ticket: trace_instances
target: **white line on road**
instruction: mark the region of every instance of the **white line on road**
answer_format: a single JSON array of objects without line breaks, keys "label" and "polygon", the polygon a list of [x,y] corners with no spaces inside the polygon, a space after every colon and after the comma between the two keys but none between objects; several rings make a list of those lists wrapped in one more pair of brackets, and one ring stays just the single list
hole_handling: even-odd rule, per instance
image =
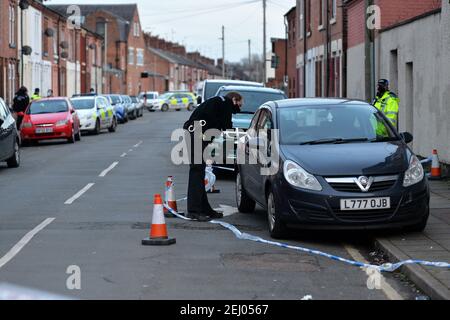
[{"label": "white line on road", "polygon": [[70,205],[74,202],[79,198],[91,188],[96,184],[94,183],[90,183],[87,185],[81,190],[71,198],[66,201],[65,203],[66,205]]},{"label": "white line on road", "polygon": [[[381,289],[388,298],[388,299],[393,300],[404,300],[404,298],[387,282],[385,278],[381,275],[382,276],[381,281]],[[344,247],[350,255],[355,261],[358,261],[367,264],[369,264],[367,260],[363,257],[357,249],[352,246],[348,245],[345,245]]]},{"label": "white line on road", "polygon": [[138,144],[134,145],[134,148],[138,148],[143,142],[144,141],[140,141]]},{"label": "white line on road", "polygon": [[0,269],[4,266],[16,256],[33,238],[35,236],[41,231],[55,220],[55,218],[48,218],[34,229],[25,235],[7,254],[0,259]]},{"label": "white line on road", "polygon": [[104,170],[99,176],[100,177],[104,177],[111,171],[120,163],[118,162],[114,162],[111,166]]},{"label": "white line on road", "polygon": [[127,156],[127,153],[124,153],[119,157],[123,158]]}]

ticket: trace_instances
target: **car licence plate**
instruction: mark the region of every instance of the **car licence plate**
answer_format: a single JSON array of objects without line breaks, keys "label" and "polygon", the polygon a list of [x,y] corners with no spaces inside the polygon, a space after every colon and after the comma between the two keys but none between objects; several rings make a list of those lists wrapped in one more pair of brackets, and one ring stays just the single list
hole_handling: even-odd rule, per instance
[{"label": "car licence plate", "polygon": [[364,199],[341,199],[341,211],[355,211],[368,210],[372,210],[391,209],[391,203],[390,198],[368,198]]},{"label": "car licence plate", "polygon": [[53,133],[54,129],[53,131],[53,128],[37,128],[35,132],[37,133],[35,134],[40,134]]}]

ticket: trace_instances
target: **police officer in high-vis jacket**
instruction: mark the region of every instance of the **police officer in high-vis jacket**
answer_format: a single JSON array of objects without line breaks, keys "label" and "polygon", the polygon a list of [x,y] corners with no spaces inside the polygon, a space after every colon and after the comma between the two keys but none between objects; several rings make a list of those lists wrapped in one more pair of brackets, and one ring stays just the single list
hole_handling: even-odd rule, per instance
[{"label": "police officer in high-vis jacket", "polygon": [[399,105],[400,99],[394,93],[389,90],[389,81],[385,79],[381,79],[378,81],[377,94],[373,104],[377,109],[384,113],[386,117],[390,120],[394,127],[398,129],[398,125]]}]

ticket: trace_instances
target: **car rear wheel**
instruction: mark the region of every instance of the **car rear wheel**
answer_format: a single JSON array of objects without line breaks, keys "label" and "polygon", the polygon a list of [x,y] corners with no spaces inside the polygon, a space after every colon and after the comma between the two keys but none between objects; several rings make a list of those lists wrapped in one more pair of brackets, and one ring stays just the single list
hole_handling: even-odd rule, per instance
[{"label": "car rear wheel", "polygon": [[169,106],[166,104],[162,106],[161,111],[163,112],[167,112],[169,110]]},{"label": "car rear wheel", "polygon": [[239,212],[246,213],[251,213],[255,211],[256,202],[250,198],[245,190],[243,185],[242,182],[241,175],[239,172],[236,177],[236,196],[237,204]]},{"label": "car rear wheel", "polygon": [[14,146],[14,152],[13,156],[9,159],[7,161],[7,166],[10,168],[18,168],[20,165],[20,150],[19,143],[16,139]]},{"label": "car rear wheel", "polygon": [[267,210],[270,236],[275,239],[280,239],[286,236],[287,232],[287,229],[284,223],[280,220],[279,215],[277,212],[274,195],[272,191],[269,191],[269,193],[267,197]]}]

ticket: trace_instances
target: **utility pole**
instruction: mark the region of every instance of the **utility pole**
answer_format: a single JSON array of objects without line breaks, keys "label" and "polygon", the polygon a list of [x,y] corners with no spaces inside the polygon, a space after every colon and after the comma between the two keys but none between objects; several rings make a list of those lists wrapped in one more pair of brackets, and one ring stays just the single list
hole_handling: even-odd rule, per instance
[{"label": "utility pole", "polygon": [[251,78],[252,69],[251,62],[251,39],[249,39],[248,42],[248,64],[249,78]]},{"label": "utility pole", "polygon": [[219,39],[222,40],[222,76],[225,80],[225,28],[226,27],[222,26],[222,38]]},{"label": "utility pole", "polygon": [[267,52],[266,45],[266,16],[267,0],[263,0],[263,81],[264,85],[266,83],[267,73],[267,63],[266,50]]}]

